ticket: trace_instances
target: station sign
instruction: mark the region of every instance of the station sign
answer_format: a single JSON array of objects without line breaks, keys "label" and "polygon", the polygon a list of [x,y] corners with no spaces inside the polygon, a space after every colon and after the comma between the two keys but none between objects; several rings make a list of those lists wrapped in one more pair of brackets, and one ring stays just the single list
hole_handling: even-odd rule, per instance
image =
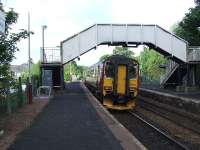
[{"label": "station sign", "polygon": [[5,14],[1,9],[0,11],[0,34],[4,34],[5,32]]}]

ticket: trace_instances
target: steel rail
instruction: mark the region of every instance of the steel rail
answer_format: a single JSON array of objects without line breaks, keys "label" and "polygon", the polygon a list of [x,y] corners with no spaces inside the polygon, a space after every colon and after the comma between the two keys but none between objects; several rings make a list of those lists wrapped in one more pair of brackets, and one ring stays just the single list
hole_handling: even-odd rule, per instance
[{"label": "steel rail", "polygon": [[[149,103],[145,101],[142,102],[145,104],[140,106],[141,107],[146,110],[158,115],[161,116],[161,117],[166,119],[184,128],[186,128],[186,129],[191,131],[197,134],[200,134],[200,131],[198,129],[191,127],[193,126],[188,126],[171,118],[172,117],[168,117],[165,112],[166,111],[168,110],[164,110],[160,107],[151,103]],[[176,115],[179,117],[181,117],[183,119],[191,120],[192,123],[194,121],[190,118],[187,118],[187,117],[183,115],[175,114]],[[154,107],[159,110],[161,109],[162,112],[158,111],[157,111],[154,109],[153,108]],[[150,107],[146,107],[145,105],[151,105],[152,107],[152,108]],[[175,112],[170,112],[170,111],[167,113],[171,113],[171,114]],[[165,114],[161,113],[164,111]]]},{"label": "steel rail", "polygon": [[[194,119],[195,121],[200,123],[200,118],[197,116],[192,116],[189,114],[185,115],[186,112],[182,112],[174,109],[175,108],[170,108],[170,107],[169,105],[167,109],[166,106],[158,106],[158,104],[150,102],[151,101],[144,100],[144,98],[139,98],[139,100],[145,103],[149,103],[147,104],[151,105],[155,107],[159,107],[161,109],[166,109],[164,110],[168,111],[172,113],[176,113],[178,115],[191,120],[193,121]],[[164,105],[166,105],[165,103]]]},{"label": "steel rail", "polygon": [[168,139],[173,142],[184,150],[189,150],[189,148],[184,145],[173,138],[162,131],[150,123],[145,120],[141,117],[135,113],[131,112],[133,111],[128,111],[129,113],[130,114],[147,125],[152,128],[159,133]]}]

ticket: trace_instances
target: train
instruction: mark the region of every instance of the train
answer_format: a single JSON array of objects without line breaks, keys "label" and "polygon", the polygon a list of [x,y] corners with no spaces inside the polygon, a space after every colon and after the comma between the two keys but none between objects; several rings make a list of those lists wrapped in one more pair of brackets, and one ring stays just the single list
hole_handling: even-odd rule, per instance
[{"label": "train", "polygon": [[87,74],[85,81],[86,86],[97,96],[100,101],[105,107],[109,109],[122,110],[126,110],[133,109],[136,105],[136,98],[138,94],[139,84],[140,75],[139,74],[139,64],[137,60],[121,55],[113,55],[108,57],[103,61],[98,63],[90,67]]}]

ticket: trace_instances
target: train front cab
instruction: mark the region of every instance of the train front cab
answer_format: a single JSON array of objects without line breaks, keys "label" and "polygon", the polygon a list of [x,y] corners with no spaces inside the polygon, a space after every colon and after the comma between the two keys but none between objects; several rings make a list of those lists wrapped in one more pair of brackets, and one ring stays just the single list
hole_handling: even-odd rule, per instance
[{"label": "train front cab", "polygon": [[126,64],[113,64],[109,62],[106,62],[106,64],[104,68],[103,90],[103,105],[108,108],[112,109],[123,110],[133,109],[135,106],[135,100],[138,93],[137,88],[138,90],[138,73],[138,64],[132,64],[134,65]]}]

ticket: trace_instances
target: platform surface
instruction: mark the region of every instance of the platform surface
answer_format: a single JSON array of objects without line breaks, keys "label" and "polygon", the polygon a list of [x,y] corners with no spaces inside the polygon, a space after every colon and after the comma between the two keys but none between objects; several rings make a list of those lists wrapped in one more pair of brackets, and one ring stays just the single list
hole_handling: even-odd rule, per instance
[{"label": "platform surface", "polygon": [[95,109],[89,101],[80,84],[81,83],[70,83],[66,84],[66,88],[63,93],[56,96],[52,99],[48,105],[43,111],[37,118],[30,128],[21,133],[16,140],[10,147],[9,150],[62,150],[66,149],[73,150],[121,150],[122,148],[119,141],[113,136],[111,132],[100,117],[98,115]]},{"label": "platform surface", "polygon": [[166,89],[160,88],[157,84],[156,86],[154,85],[142,85],[141,88],[142,89],[146,90],[144,89],[151,90],[153,93],[153,91],[160,92],[160,94],[164,93],[172,95],[176,97],[179,97],[192,100],[193,101],[199,102],[200,100],[200,91],[189,92],[185,93],[187,92],[179,92],[175,91],[175,88],[174,90],[170,89]]}]

